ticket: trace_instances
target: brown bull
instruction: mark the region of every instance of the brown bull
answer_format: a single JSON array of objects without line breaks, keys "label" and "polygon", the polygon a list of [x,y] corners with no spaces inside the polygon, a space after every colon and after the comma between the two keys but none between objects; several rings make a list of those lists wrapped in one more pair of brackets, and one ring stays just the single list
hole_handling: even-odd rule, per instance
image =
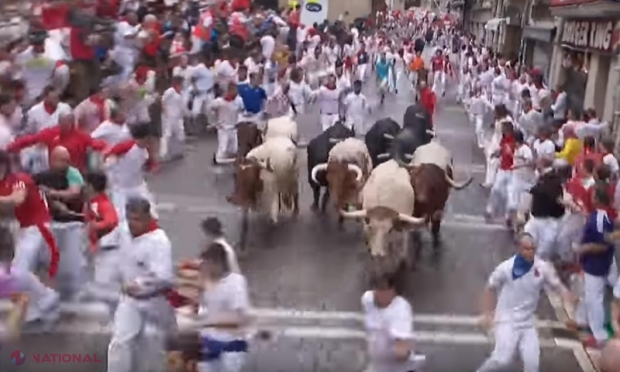
[{"label": "brown bull", "polygon": [[414,215],[417,217],[426,217],[431,226],[431,232],[434,246],[437,247],[440,243],[440,231],[441,223],[445,206],[449,197],[451,188],[458,190],[465,188],[471,182],[471,178],[461,184],[456,184],[453,180],[452,166],[445,170],[434,164],[421,164],[409,168],[411,183],[415,192],[415,198]]},{"label": "brown bull", "polygon": [[[329,161],[328,163],[315,166],[312,171],[312,180],[318,184],[317,175],[319,171],[325,170],[326,178],[328,186],[328,192],[333,201],[334,205],[338,211],[343,210],[347,210],[349,206],[355,207],[352,209],[358,209],[362,206],[359,200],[359,194],[363,188],[363,184],[362,180],[367,178],[368,174],[364,175],[362,169],[355,164],[338,161]],[[339,214],[339,224],[345,219]]]}]

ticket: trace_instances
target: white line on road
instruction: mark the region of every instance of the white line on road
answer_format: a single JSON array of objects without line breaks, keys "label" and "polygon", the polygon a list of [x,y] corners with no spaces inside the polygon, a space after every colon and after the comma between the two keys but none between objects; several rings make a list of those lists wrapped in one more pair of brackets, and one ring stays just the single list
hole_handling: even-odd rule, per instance
[{"label": "white line on road", "polygon": [[[258,329],[270,332],[276,338],[317,339],[346,340],[366,340],[367,336],[365,331],[357,329],[330,327],[259,327]],[[425,331],[416,331],[413,335],[413,340],[424,343],[447,345],[488,345],[494,343],[493,338],[480,333],[433,332]],[[92,322],[80,322],[78,323],[64,323],[56,325],[51,334],[78,335],[90,335],[111,336],[111,325]],[[571,342],[557,339],[550,339],[540,338],[540,344],[541,348],[558,348],[572,350],[581,346]],[[181,329],[188,330],[195,328],[187,323],[179,325]],[[24,334],[38,334],[33,331],[25,331]],[[147,328],[146,334],[153,333],[152,329]]]},{"label": "white line on road", "polygon": [[[363,313],[342,311],[326,311],[304,310],[280,308],[257,308],[252,310],[252,314],[259,319],[283,319],[314,320],[318,321],[322,320],[345,321],[349,320],[363,322],[364,318]],[[61,314],[74,315],[80,319],[85,319],[104,320],[109,316],[108,308],[105,304],[95,303],[78,303],[62,302],[60,306]],[[414,322],[418,324],[452,325],[477,326],[479,318],[475,316],[452,314],[414,314]],[[548,320],[539,320],[536,327],[540,329],[559,328],[565,328],[563,322]],[[0,313],[4,313],[8,311],[13,307],[9,300],[2,300],[0,303]],[[179,314],[177,318],[181,319],[186,316]]]},{"label": "white line on road", "polygon": [[[254,309],[253,312],[258,318],[283,318],[296,319],[319,320],[347,320],[364,321],[364,315],[358,312],[320,311],[289,309],[276,309],[263,308],[259,309]],[[479,317],[474,316],[450,314],[441,315],[431,314],[414,314],[414,322],[420,324],[454,325],[475,326],[479,325]],[[540,329],[551,328],[565,328],[564,323],[550,320],[539,320],[536,327]]]}]

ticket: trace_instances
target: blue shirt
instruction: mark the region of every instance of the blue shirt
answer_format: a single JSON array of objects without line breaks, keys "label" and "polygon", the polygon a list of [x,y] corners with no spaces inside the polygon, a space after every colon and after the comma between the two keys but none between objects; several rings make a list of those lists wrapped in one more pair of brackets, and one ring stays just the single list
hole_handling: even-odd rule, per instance
[{"label": "blue shirt", "polygon": [[244,105],[244,109],[248,112],[254,114],[258,114],[261,110],[263,106],[263,102],[268,98],[264,89],[260,87],[253,87],[248,84],[240,84],[238,87],[238,93],[242,100]]},{"label": "blue shirt", "polygon": [[387,61],[383,62],[382,61],[378,61],[376,65],[376,71],[377,75],[380,79],[384,79],[388,77],[390,64]]},{"label": "blue shirt", "polygon": [[602,277],[607,276],[614,257],[614,245],[610,244],[605,241],[605,234],[613,232],[613,223],[605,211],[601,210],[596,210],[589,215],[584,228],[582,240],[582,244],[593,243],[607,245],[606,252],[596,253],[590,253],[582,255],[581,262],[584,272],[591,275]]}]

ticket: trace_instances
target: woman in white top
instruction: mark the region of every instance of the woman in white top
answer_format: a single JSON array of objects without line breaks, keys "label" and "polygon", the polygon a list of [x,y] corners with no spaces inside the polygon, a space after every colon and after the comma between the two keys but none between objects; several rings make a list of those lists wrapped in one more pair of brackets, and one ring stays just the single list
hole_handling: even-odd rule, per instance
[{"label": "woman in white top", "polygon": [[410,305],[405,298],[398,296],[395,287],[395,278],[391,276],[377,275],[372,279],[373,290],[365,292],[361,299],[363,309],[365,316],[365,324],[367,335],[370,362],[369,363],[374,372],[411,372],[416,370],[424,360],[423,356],[414,354],[413,331],[413,313]]},{"label": "woman in white top", "polygon": [[218,243],[212,243],[202,255],[201,275],[204,279],[204,290],[200,298],[200,306],[199,315],[204,328],[200,330],[201,346],[201,361],[197,367],[200,372],[222,371],[237,372],[242,370],[248,348],[247,336],[247,326],[250,321],[249,312],[250,306],[248,288],[246,278],[240,274],[232,272],[228,264],[228,255],[224,246]]},{"label": "woman in white top", "polygon": [[208,240],[208,244],[216,243],[221,244],[226,252],[228,266],[231,272],[238,273],[240,274],[241,272],[237,258],[237,256],[233,248],[225,239],[221,222],[215,217],[210,217],[201,222],[201,227]]}]

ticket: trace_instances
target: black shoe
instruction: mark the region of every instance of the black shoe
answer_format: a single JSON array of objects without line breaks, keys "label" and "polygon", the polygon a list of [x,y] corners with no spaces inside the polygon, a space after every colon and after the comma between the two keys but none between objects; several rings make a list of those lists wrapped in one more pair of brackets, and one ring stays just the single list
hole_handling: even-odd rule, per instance
[{"label": "black shoe", "polygon": [[218,165],[216,158],[216,156],[214,153],[212,160],[212,164],[214,165]]}]

